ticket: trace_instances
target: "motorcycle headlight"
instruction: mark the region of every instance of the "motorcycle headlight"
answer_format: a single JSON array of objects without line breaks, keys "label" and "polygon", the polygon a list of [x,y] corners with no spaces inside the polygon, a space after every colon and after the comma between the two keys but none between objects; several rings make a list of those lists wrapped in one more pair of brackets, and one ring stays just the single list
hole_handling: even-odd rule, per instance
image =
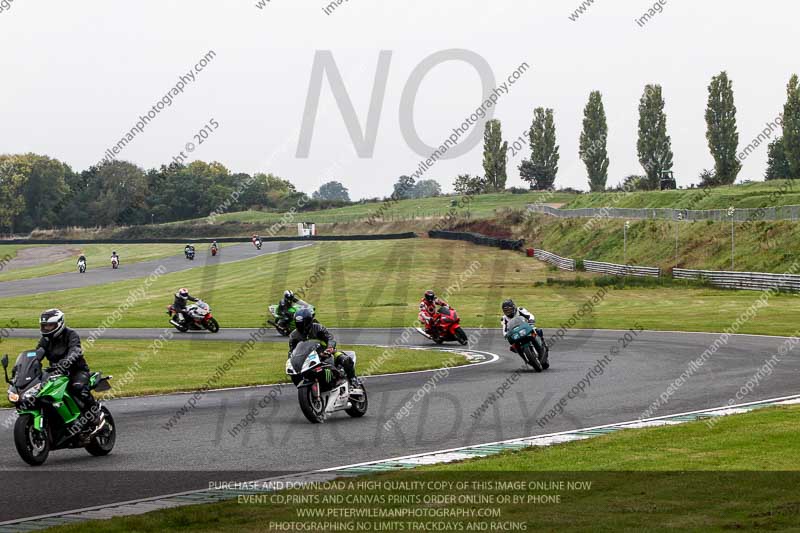
[{"label": "motorcycle headlight", "polygon": [[296,373],[292,365],[291,359],[287,359],[286,366],[286,372],[288,375],[292,375],[296,374]]},{"label": "motorcycle headlight", "polygon": [[35,386],[24,392],[22,398],[25,399],[33,397],[40,391],[42,385],[43,384],[39,383],[35,385]]},{"label": "motorcycle headlight", "polygon": [[11,389],[9,389],[8,392],[8,398],[11,403],[17,403],[19,400],[19,395]]}]

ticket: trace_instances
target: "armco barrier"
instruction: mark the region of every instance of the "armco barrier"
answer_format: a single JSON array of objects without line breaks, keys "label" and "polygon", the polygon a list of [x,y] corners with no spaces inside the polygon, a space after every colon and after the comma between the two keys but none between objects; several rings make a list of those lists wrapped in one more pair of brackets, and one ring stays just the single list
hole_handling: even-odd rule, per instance
[{"label": "armco barrier", "polygon": [[[210,243],[216,240],[219,243],[241,243],[250,242],[250,237],[222,237],[220,238],[204,238],[190,239],[166,238],[104,239],[16,239],[0,240],[0,245],[7,244],[118,244],[122,243],[129,244],[165,244]],[[262,237],[262,242],[287,242],[310,241],[353,241],[376,240],[391,240],[417,238],[416,234],[412,232],[393,234],[347,235],[330,235],[306,237]]]},{"label": "armco barrier", "polygon": [[660,277],[661,269],[656,267],[649,267],[626,265],[593,261],[588,260],[584,260],[583,263],[586,271],[621,276]]},{"label": "armco barrier", "polygon": [[514,240],[491,237],[476,233],[443,231],[437,231],[433,230],[428,232],[430,238],[466,241],[471,242],[475,244],[496,247],[507,250],[520,250],[524,245],[524,240]]},{"label": "armco barrier", "polygon": [[534,257],[551,264],[562,270],[572,271],[576,271],[576,264],[575,260],[561,257],[545,250],[535,249],[534,253]]},{"label": "armco barrier", "polygon": [[686,269],[673,269],[673,278],[678,279],[706,280],[713,285],[726,288],[753,290],[764,290],[772,288],[795,292],[800,290],[800,275],[725,271],[690,270]]}]

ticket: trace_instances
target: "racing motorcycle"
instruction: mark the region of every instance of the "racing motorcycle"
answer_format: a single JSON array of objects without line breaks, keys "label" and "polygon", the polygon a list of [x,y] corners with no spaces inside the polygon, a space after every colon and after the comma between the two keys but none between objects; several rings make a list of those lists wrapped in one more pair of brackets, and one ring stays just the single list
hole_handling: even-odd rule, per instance
[{"label": "racing motorcycle", "polygon": [[[323,360],[317,351],[322,347],[319,342],[310,340],[299,343],[291,353],[286,364],[286,371],[297,388],[300,407],[305,417],[312,423],[323,423],[329,414],[339,411],[344,411],[350,416],[356,418],[365,416],[368,406],[367,391],[363,385],[358,389],[352,389],[344,371],[333,365],[333,357]],[[355,363],[356,356],[355,352],[344,352],[352,357]]]},{"label": "racing motorcycle", "polygon": [[420,328],[416,328],[419,333],[438,344],[455,341],[462,345],[467,345],[469,341],[466,334],[460,325],[460,319],[455,309],[442,305],[434,315],[432,321],[431,334]]},{"label": "racing motorcycle", "polygon": [[[20,352],[13,369],[12,378],[8,377],[8,355],[3,355],[2,362],[6,381],[9,385],[8,398],[15,407],[18,414],[13,431],[15,447],[23,460],[31,466],[39,466],[44,464],[52,450],[71,448],[84,448],[92,456],[106,456],[114,449],[116,438],[116,426],[110,411],[101,403],[97,403],[98,408],[95,412],[89,411],[82,415],[77,402],[68,392],[69,378],[58,369],[42,369],[42,362],[45,356],[44,349]],[[103,376],[99,371],[90,375],[89,388],[99,392],[110,390],[109,381],[113,376]]]},{"label": "racing motorcycle", "polygon": [[195,255],[195,251],[194,248],[190,248],[185,250],[185,255],[186,259],[190,260],[194,260]]},{"label": "racing motorcycle", "polygon": [[507,329],[506,338],[510,345],[514,347],[514,351],[522,358],[524,362],[532,367],[535,372],[540,372],[549,368],[549,348],[544,339],[542,329],[537,329],[522,316],[517,316],[508,322]]},{"label": "racing motorcycle", "polygon": [[253,243],[258,250],[261,250],[262,246],[262,242],[260,238],[258,238],[253,240]]},{"label": "racing motorcycle", "polygon": [[297,312],[302,308],[308,308],[312,314],[312,320],[315,314],[315,310],[312,305],[298,302],[289,307],[286,314],[289,318],[288,319],[278,313],[279,305],[270,305],[268,309],[273,318],[272,320],[268,319],[267,324],[274,327],[282,336],[289,336],[296,327],[294,317]]},{"label": "racing motorcycle", "polygon": [[170,315],[170,323],[180,332],[203,330],[207,330],[212,333],[218,332],[220,328],[219,324],[212,314],[209,305],[201,300],[197,301],[187,307],[184,313],[185,321],[180,321],[178,317],[178,313],[173,304],[169,305],[167,309],[167,314]]},{"label": "racing motorcycle", "polygon": [[216,247],[211,247],[211,253],[212,257],[217,255],[218,253],[218,248]]},{"label": "racing motorcycle", "polygon": [[86,262],[82,260],[81,260],[79,261],[78,262],[78,270],[81,274],[86,272]]},{"label": "racing motorcycle", "polygon": [[117,269],[119,265],[119,261],[118,257],[112,257],[111,260],[112,269]]}]

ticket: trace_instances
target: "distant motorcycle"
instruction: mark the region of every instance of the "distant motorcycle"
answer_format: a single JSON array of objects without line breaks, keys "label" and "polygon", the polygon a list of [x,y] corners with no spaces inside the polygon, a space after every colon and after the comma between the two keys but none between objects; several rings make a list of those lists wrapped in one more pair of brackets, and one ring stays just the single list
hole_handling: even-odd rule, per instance
[{"label": "distant motorcycle", "polygon": [[282,336],[289,336],[296,327],[294,317],[297,312],[302,308],[308,308],[311,312],[313,317],[315,313],[315,309],[312,305],[298,302],[290,307],[287,311],[286,314],[289,318],[279,315],[278,310],[279,305],[270,305],[268,308],[270,314],[273,318],[273,320],[267,320],[267,324],[273,326]]},{"label": "distant motorcycle", "polygon": [[217,255],[218,253],[218,248],[216,247],[212,247],[211,249],[211,253],[212,257]]},{"label": "distant motorcycle", "polygon": [[86,262],[81,260],[81,261],[78,262],[78,270],[81,274],[86,272]]},{"label": "distant motorcycle", "polygon": [[541,330],[538,330],[522,316],[518,316],[508,322],[507,329],[506,338],[510,345],[514,346],[514,351],[522,358],[524,362],[532,367],[536,372],[540,372],[549,368],[549,349],[542,335]]},{"label": "distant motorcycle", "polygon": [[253,243],[258,250],[261,250],[262,246],[262,242],[261,239],[255,239],[254,238]]},{"label": "distant motorcycle", "polygon": [[111,260],[112,269],[118,269],[119,263],[119,261],[118,257],[112,257]]},{"label": "distant motorcycle", "polygon": [[[70,448],[85,448],[92,456],[106,456],[114,449],[116,438],[116,425],[110,412],[101,402],[96,412],[83,413],[69,391],[69,377],[57,369],[43,369],[42,365],[45,355],[43,348],[37,350],[23,351],[19,355],[12,371],[12,379],[8,377],[8,355],[3,355],[2,362],[6,381],[9,385],[8,394],[9,401],[15,406],[18,416],[13,431],[15,447],[23,460],[31,466],[39,466],[45,463],[51,450]],[[103,377],[100,372],[93,372],[89,380],[89,389],[100,392],[110,390],[110,376]]]},{"label": "distant motorcycle", "polygon": [[190,260],[194,260],[195,256],[195,252],[194,248],[190,248],[185,250],[185,255],[186,259]]},{"label": "distant motorcycle", "polygon": [[190,330],[207,330],[212,333],[218,332],[220,328],[219,324],[212,314],[209,305],[201,300],[198,301],[187,307],[183,314],[186,318],[182,322],[178,320],[178,314],[174,305],[168,305],[167,312],[170,316],[170,322],[179,332],[186,332]]},{"label": "distant motorcycle", "polygon": [[[312,423],[322,423],[328,415],[338,411],[344,411],[350,416],[355,418],[365,416],[368,406],[367,392],[362,383],[361,389],[352,389],[343,371],[332,364],[332,358],[324,362],[318,354],[321,345],[317,341],[303,341],[295,347],[286,364],[286,372],[297,387],[300,407],[305,417]],[[346,352],[356,361],[355,352]]]},{"label": "distant motorcycle", "polygon": [[455,341],[462,345],[467,345],[469,341],[466,334],[460,325],[460,319],[455,309],[445,306],[441,306],[434,315],[430,334],[421,328],[416,328],[419,333],[438,344]]}]

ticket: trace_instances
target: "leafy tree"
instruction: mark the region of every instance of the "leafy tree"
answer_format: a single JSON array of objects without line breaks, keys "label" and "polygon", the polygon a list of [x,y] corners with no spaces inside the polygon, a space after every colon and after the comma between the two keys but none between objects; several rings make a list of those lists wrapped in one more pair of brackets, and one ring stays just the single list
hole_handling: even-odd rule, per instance
[{"label": "leafy tree", "polygon": [[536,108],[534,112],[534,118],[529,134],[529,142],[531,150],[531,158],[522,162],[519,168],[522,179],[529,182],[531,189],[542,190],[547,190],[553,187],[558,171],[558,162],[560,158],[559,147],[556,143],[556,132],[554,120],[554,114],[552,109]]},{"label": "leafy tree", "polygon": [[708,88],[709,96],[705,117],[707,125],[707,131],[706,135],[710,151],[715,161],[715,173],[718,183],[722,185],[734,183],[742,167],[737,155],[739,140],[736,118],[737,110],[734,101],[732,82],[729,78],[727,72],[723,71],[713,78]]},{"label": "leafy tree", "polygon": [[18,156],[4,156],[0,157],[0,227],[10,232],[14,231],[14,219],[26,209],[24,190],[26,177],[30,172],[30,166]]},{"label": "leafy tree", "polygon": [[639,160],[647,176],[647,189],[658,189],[662,172],[673,170],[673,154],[671,146],[671,139],[667,134],[667,120],[664,110],[665,104],[662,94],[662,89],[660,85],[647,85],[639,104],[639,136],[637,146]]},{"label": "leafy tree", "polygon": [[580,149],[579,154],[587,169],[590,191],[595,192],[600,192],[605,190],[608,174],[609,159],[607,149],[607,142],[608,130],[605,111],[600,91],[595,91],[590,94],[589,99],[584,111],[583,130],[580,139]]},{"label": "leafy tree", "polygon": [[84,209],[91,223],[104,226],[131,223],[137,214],[141,214],[144,210],[145,202],[148,194],[147,179],[143,170],[131,163],[123,161],[111,161],[92,168],[86,172],[90,183],[91,198],[87,198],[87,202]]},{"label": "leafy tree", "polygon": [[312,199],[328,201],[333,201],[350,202],[350,199],[348,189],[343,186],[339,181],[331,181],[324,184],[317,191],[312,194]]},{"label": "leafy tree", "polygon": [[414,186],[411,192],[412,198],[422,198],[435,197],[441,195],[441,185],[435,180],[430,179],[428,180],[419,180]]},{"label": "leafy tree", "polygon": [[784,108],[783,121],[783,143],[786,161],[788,165],[789,173],[785,178],[800,179],[800,81],[795,73],[791,78],[787,88],[787,101]]},{"label": "leafy tree", "polygon": [[640,175],[630,175],[624,178],[623,182],[611,190],[612,191],[629,192],[646,190],[647,186],[647,177]]},{"label": "leafy tree", "polygon": [[398,177],[398,181],[394,184],[394,188],[392,196],[395,199],[408,199],[412,197],[411,195],[415,184],[415,178],[406,175]]},{"label": "leafy tree", "polygon": [[498,119],[488,120],[485,126],[484,139],[484,153],[483,166],[488,189],[493,191],[504,190],[507,179],[507,173],[506,169],[508,144],[502,140],[502,132],[501,123]]},{"label": "leafy tree", "polygon": [[454,183],[454,191],[463,195],[472,195],[484,193],[487,186],[485,178],[481,176],[472,176],[468,174],[462,174],[457,177]]},{"label": "leafy tree", "polygon": [[789,178],[791,174],[782,137],[778,137],[768,145],[768,158],[767,169],[765,179],[769,180],[778,179],[785,179]]}]

